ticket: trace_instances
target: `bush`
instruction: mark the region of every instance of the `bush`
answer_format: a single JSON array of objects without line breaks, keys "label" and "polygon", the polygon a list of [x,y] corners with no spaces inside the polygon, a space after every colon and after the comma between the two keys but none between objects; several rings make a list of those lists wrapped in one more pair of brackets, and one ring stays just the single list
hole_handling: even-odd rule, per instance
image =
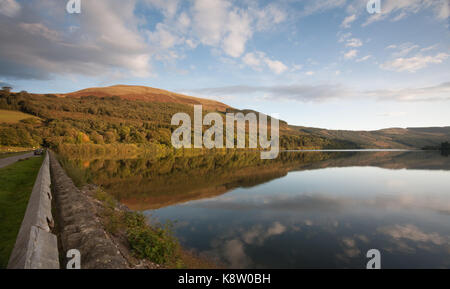
[{"label": "bush", "polygon": [[179,248],[179,244],[173,236],[171,231],[168,226],[163,227],[159,225],[151,228],[145,223],[145,216],[139,213],[126,213],[125,217],[128,228],[127,232],[127,236],[131,249],[136,257],[147,259],[159,264],[166,264],[174,262],[176,263],[178,258],[177,253]]}]

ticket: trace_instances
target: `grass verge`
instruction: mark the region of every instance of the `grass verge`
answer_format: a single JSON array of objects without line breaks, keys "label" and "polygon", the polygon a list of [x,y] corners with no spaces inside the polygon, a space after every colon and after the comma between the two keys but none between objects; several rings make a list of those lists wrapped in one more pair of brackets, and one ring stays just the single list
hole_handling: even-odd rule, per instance
[{"label": "grass verge", "polygon": [[0,256],[0,268],[6,268],[12,249],[13,249],[18,232],[23,219],[28,202],[34,183],[43,160],[43,156],[19,161],[9,166],[0,169]]}]

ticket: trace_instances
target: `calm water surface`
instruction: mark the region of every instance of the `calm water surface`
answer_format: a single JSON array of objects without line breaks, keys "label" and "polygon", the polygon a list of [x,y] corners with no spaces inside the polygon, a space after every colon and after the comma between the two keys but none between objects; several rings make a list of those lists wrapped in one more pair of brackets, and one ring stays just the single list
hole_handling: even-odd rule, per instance
[{"label": "calm water surface", "polygon": [[[450,159],[433,152],[291,152],[275,163],[230,165],[239,159],[225,160],[221,159],[205,160],[199,164],[193,164],[193,159],[186,162],[192,173],[177,168],[177,160],[172,161],[172,166],[158,162],[146,162],[138,164],[134,161],[120,161],[120,167],[129,169],[129,177],[120,177],[117,170],[113,170],[111,176],[93,173],[93,179],[132,208],[142,211],[152,219],[176,221],[174,230],[182,245],[232,268],[365,268],[367,261],[366,252],[373,248],[380,250],[382,268],[450,268]],[[97,166],[97,172],[102,172],[112,165],[104,162],[100,163],[91,162],[90,166]],[[168,170],[162,175],[148,172],[162,166]],[[122,192],[128,185],[127,193]]]}]

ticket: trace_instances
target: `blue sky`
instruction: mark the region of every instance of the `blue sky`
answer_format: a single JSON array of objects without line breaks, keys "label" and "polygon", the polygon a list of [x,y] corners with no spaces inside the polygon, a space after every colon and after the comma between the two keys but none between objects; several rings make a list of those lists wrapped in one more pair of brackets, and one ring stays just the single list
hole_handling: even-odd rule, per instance
[{"label": "blue sky", "polygon": [[368,0],[291,0],[269,1],[195,0],[135,0],[127,1],[111,0],[81,1],[81,14],[68,14],[65,8],[67,1],[49,0],[36,1],[0,0],[0,83],[12,85],[17,90],[45,93],[63,93],[94,86],[107,86],[117,84],[130,84],[151,86],[201,97],[216,99],[238,108],[250,108],[269,113],[278,113],[280,117],[292,124],[337,129],[358,129],[369,130],[389,127],[450,126],[450,59],[449,0],[381,0],[381,14],[368,14],[366,7]]}]

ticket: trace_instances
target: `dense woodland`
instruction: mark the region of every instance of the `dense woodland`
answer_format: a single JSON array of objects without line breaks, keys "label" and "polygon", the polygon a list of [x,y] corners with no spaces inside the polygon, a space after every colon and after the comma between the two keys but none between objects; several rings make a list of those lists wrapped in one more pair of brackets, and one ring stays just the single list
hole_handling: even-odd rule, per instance
[{"label": "dense woodland", "polygon": [[[193,110],[191,106],[183,104],[148,102],[121,99],[117,97],[109,97],[103,98],[92,96],[88,96],[80,98],[64,98],[49,94],[45,95],[30,94],[26,92],[12,93],[5,89],[0,92],[0,109],[15,110],[27,113],[40,118],[38,119],[25,119],[13,124],[0,123],[0,145],[5,146],[35,147],[42,146],[74,153],[81,151],[84,153],[126,153],[141,148],[163,152],[173,151],[171,144],[171,133],[178,127],[170,125],[172,115],[178,112],[186,112],[192,116]],[[281,123],[280,144],[282,149],[317,148],[353,148],[358,147],[354,143],[334,140],[308,133],[289,129],[286,123]]]}]

